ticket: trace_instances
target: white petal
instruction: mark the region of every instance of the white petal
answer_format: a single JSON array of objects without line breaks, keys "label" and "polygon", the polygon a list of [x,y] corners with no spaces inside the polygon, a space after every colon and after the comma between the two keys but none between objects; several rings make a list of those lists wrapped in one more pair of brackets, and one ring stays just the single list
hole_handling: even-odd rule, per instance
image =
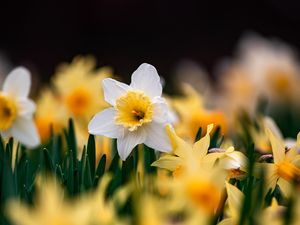
[{"label": "white petal", "polygon": [[88,130],[90,134],[97,135],[101,135],[106,136],[112,138],[118,138],[122,136],[123,132],[123,127],[115,124],[115,119],[114,119],[116,112],[117,111],[113,108],[108,108],[99,113],[96,114],[89,123],[88,126]]},{"label": "white petal", "polygon": [[162,92],[162,86],[160,80],[160,78],[154,66],[151,65],[146,63],[142,63],[138,68],[132,75],[131,80],[131,82],[130,86],[134,89],[140,90],[144,91],[146,95],[147,95],[151,98],[153,98],[156,96],[161,96]]},{"label": "white petal", "polygon": [[154,102],[153,104],[154,108],[153,119],[155,122],[162,123],[170,122],[171,118],[169,118],[169,110],[168,106],[163,98],[159,97],[155,97],[153,101]]},{"label": "white petal", "polygon": [[107,78],[102,81],[102,83],[104,94],[104,100],[113,106],[115,106],[116,100],[120,97],[126,94],[126,93],[130,88],[128,85],[115,80],[110,78]]},{"label": "white petal", "polygon": [[118,151],[120,158],[124,161],[125,161],[127,157],[128,157],[132,150],[135,146],[144,142],[146,138],[146,134],[142,128],[139,128],[139,129],[133,132],[127,131],[123,138],[121,138],[117,139],[117,143]]},{"label": "white petal", "polygon": [[144,127],[145,128],[147,133],[147,137],[144,143],[149,147],[162,152],[171,152],[172,149],[169,137],[167,134],[165,127],[165,125],[160,123],[153,122]]},{"label": "white petal", "polygon": [[26,68],[22,67],[18,67],[9,73],[4,82],[3,87],[3,92],[7,93],[14,96],[15,97],[26,97],[28,96],[30,91],[31,81],[30,73]]},{"label": "white petal", "polygon": [[18,112],[19,116],[29,119],[32,119],[33,113],[34,113],[36,109],[36,105],[35,104],[32,100],[26,98],[22,98],[17,100]]},{"label": "white petal", "polygon": [[29,147],[35,147],[40,144],[40,139],[37,130],[33,121],[29,119],[25,119],[20,117],[21,118],[17,118],[14,124],[10,130],[11,135],[17,140],[23,144]]}]

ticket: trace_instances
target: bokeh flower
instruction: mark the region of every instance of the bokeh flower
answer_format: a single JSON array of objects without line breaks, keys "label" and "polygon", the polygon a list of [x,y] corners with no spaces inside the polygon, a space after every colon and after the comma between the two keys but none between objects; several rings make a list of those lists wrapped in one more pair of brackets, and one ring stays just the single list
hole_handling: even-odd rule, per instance
[{"label": "bokeh flower", "polygon": [[31,100],[28,97],[30,90],[31,83],[30,74],[28,70],[22,67],[18,67],[12,71],[6,78],[3,84],[2,91],[0,91],[0,134],[4,137],[9,137],[11,136],[23,144],[29,147],[33,147],[37,146],[40,142],[39,136],[36,129],[35,125],[33,121],[33,114],[35,110],[35,103]]}]

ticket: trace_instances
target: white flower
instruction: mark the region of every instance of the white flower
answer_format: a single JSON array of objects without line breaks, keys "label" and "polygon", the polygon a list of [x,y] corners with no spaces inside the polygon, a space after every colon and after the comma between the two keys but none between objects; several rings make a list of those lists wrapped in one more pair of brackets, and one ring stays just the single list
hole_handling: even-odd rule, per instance
[{"label": "white flower", "polygon": [[89,133],[96,135],[101,135],[113,138],[117,138],[117,146],[119,155],[122,160],[126,159],[136,145],[143,143],[152,148],[164,152],[168,152],[172,150],[165,128],[166,124],[170,123],[169,110],[165,101],[162,97],[162,86],[160,82],[160,78],[155,68],[151,65],[144,63],[132,74],[130,86],[109,78],[103,80],[104,100],[113,106],[104,110],[93,117],[88,126]]},{"label": "white flower", "polygon": [[32,100],[28,99],[31,83],[30,74],[28,70],[22,67],[18,67],[11,72],[6,78],[3,84],[2,90],[0,92],[0,132],[1,136],[5,137],[9,137],[11,136],[23,144],[29,147],[33,147],[37,146],[40,142],[38,134],[34,123],[32,118],[35,110],[35,104]]}]

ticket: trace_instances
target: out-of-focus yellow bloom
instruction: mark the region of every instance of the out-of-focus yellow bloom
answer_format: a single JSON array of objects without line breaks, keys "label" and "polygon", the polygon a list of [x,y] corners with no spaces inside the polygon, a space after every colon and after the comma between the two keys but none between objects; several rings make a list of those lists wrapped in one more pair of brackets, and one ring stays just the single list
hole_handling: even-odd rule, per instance
[{"label": "out-of-focus yellow bloom", "polygon": [[267,178],[266,186],[268,191],[270,188],[273,190],[277,183],[280,188],[282,192],[285,196],[289,196],[290,192],[291,192],[292,184],[294,180],[299,181],[300,177],[300,171],[299,167],[300,163],[300,156],[298,153],[298,149],[300,145],[300,132],[298,135],[297,140],[297,144],[288,151],[287,152],[284,144],[281,139],[277,138],[268,128],[266,131],[271,143],[274,163],[262,163],[262,164],[266,171],[266,180]]},{"label": "out-of-focus yellow bloom", "polygon": [[19,225],[50,225],[54,224],[59,225],[83,225],[87,224],[88,215],[88,211],[84,210],[77,202],[66,201],[64,198],[64,192],[57,183],[53,180],[39,180],[37,188],[37,199],[36,197],[35,207],[31,207],[22,203],[18,201],[13,201],[8,204],[7,208],[7,212],[9,217],[14,224]]},{"label": "out-of-focus yellow bloom", "polygon": [[173,199],[172,204],[178,207],[178,209],[184,209],[188,212],[192,214],[200,215],[204,218],[209,219],[218,209],[223,195],[224,183],[226,176],[226,172],[217,166],[210,169],[211,170],[206,170],[199,167],[195,168],[191,168],[181,175],[176,177],[171,181],[169,185],[170,187],[169,192]]},{"label": "out-of-focus yellow bloom", "polygon": [[108,106],[103,97],[103,92],[101,89],[101,83],[103,79],[112,76],[112,72],[110,68],[106,67],[95,70],[96,63],[94,58],[90,56],[84,57],[79,56],[74,59],[71,64],[62,64],[58,69],[53,80],[54,86],[61,97],[64,104],[67,109],[72,116],[72,117],[79,118],[86,124],[90,118],[100,110],[101,110]]},{"label": "out-of-focus yellow bloom", "polygon": [[88,224],[118,225],[122,225],[129,224],[125,220],[121,220],[118,216],[116,209],[116,205],[117,206],[123,205],[127,198],[129,193],[129,187],[125,186],[121,187],[110,199],[106,199],[105,195],[108,185],[111,180],[111,176],[106,174],[101,180],[96,190],[87,196],[83,196],[79,202],[82,207],[82,209],[88,211],[88,218],[85,224],[90,225]]},{"label": "out-of-focus yellow bloom", "polygon": [[259,220],[262,225],[266,224],[279,225],[284,224],[284,214],[286,209],[284,206],[278,205],[278,203],[276,199],[274,198],[273,197],[271,205],[263,210],[261,218]]},{"label": "out-of-focus yellow bloom", "polygon": [[242,209],[241,205],[242,206],[244,199],[244,194],[236,187],[226,182],[226,187],[228,198],[227,200],[228,208],[229,215],[226,216],[228,217],[224,219],[218,224],[221,225],[229,225],[238,224],[239,222],[241,209]]},{"label": "out-of-focus yellow bloom", "polygon": [[228,178],[242,178],[245,176],[247,169],[247,159],[245,155],[242,152],[233,150],[235,149],[232,146],[226,149],[211,149],[211,153],[205,156],[205,160],[214,162],[218,160],[219,160],[220,165],[228,172]]},{"label": "out-of-focus yellow bloom", "polygon": [[175,129],[178,134],[185,139],[190,140],[194,140],[195,137],[199,128],[202,127],[204,134],[206,131],[206,126],[212,123],[216,126],[221,126],[221,132],[225,134],[227,133],[227,121],[224,114],[220,111],[216,110],[210,110],[206,109],[204,104],[204,100],[200,94],[195,91],[190,85],[184,83],[183,87],[184,95],[183,97],[171,98],[168,100],[178,114],[179,116],[179,122],[175,125]]},{"label": "out-of-focus yellow bloom", "polygon": [[246,73],[239,66],[235,65],[231,65],[230,67],[226,69],[220,77],[220,88],[219,86],[220,91],[217,96],[216,104],[220,106],[226,114],[227,119],[228,118],[231,129],[236,126],[236,122],[239,117],[241,112],[243,111],[250,115],[254,115],[258,100],[259,94],[257,90],[256,92],[256,87],[255,83],[251,81]]},{"label": "out-of-focus yellow bloom", "polygon": [[154,166],[172,171],[174,176],[179,176],[184,173],[188,170],[193,170],[196,168],[207,166],[207,167],[212,166],[213,162],[210,161],[205,163],[204,159],[208,152],[210,141],[210,135],[209,135],[213,128],[213,124],[207,125],[207,132],[205,136],[198,141],[193,145],[191,145],[183,140],[174,133],[168,125],[166,128],[171,141],[172,147],[173,149],[172,154],[166,154],[162,156],[156,161],[151,165]]},{"label": "out-of-focus yellow bloom", "polygon": [[54,93],[49,89],[45,89],[47,90],[43,90],[37,102],[37,108],[35,120],[37,127],[39,133],[42,141],[43,142],[47,141],[50,137],[51,133],[50,132],[51,126],[55,135],[61,132],[63,128],[67,126],[68,117],[69,117],[64,107],[62,107],[61,102],[58,97],[54,95]]}]

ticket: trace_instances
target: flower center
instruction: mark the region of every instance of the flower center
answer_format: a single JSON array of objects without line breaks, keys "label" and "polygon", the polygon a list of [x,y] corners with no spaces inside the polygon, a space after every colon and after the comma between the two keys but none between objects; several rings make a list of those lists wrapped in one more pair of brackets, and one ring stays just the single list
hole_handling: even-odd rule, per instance
[{"label": "flower center", "polygon": [[275,91],[282,92],[287,91],[291,84],[290,79],[289,73],[285,71],[279,70],[272,70],[268,72],[269,84]]},{"label": "flower center", "polygon": [[0,127],[0,131],[4,131],[10,128],[15,120],[17,115],[17,108],[15,102],[11,99],[6,96],[0,94],[0,122],[1,120]]},{"label": "flower center", "polygon": [[77,88],[66,97],[66,104],[69,110],[76,116],[84,115],[85,112],[91,101],[92,97],[89,91],[83,88]]},{"label": "flower center", "polygon": [[278,176],[288,181],[292,181],[294,180],[298,182],[300,178],[300,169],[298,168],[294,165],[286,161],[283,161],[277,165],[277,172]]},{"label": "flower center", "polygon": [[139,127],[146,123],[148,123],[152,121],[153,113],[153,106],[149,97],[144,94],[143,92],[137,91],[128,91],[127,94],[117,99],[116,104],[117,114],[115,118],[115,122],[120,125],[122,125],[132,131],[136,130]]},{"label": "flower center", "polygon": [[221,199],[221,194],[220,190],[216,186],[216,185],[211,182],[203,180],[195,179],[196,180],[192,180],[186,184],[186,190],[189,197],[196,205],[200,207],[206,211],[210,214],[214,213],[218,206]]}]

